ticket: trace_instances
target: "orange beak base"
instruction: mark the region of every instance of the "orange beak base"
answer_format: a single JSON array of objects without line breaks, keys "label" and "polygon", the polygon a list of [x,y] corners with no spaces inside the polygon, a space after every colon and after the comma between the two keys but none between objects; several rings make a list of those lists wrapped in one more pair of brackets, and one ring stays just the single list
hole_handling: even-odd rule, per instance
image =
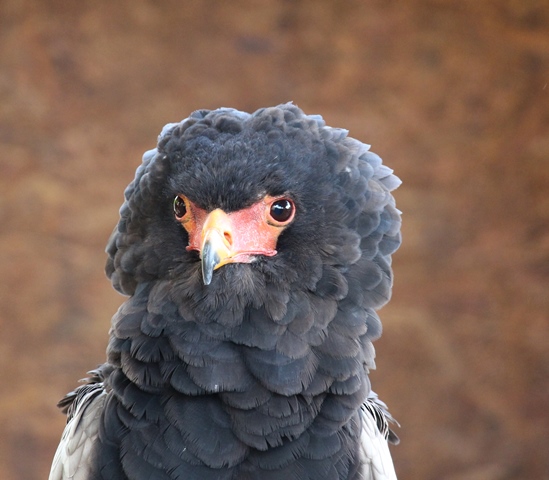
[{"label": "orange beak base", "polygon": [[267,220],[265,212],[267,207],[266,201],[262,200],[247,208],[234,212],[226,213],[219,208],[209,213],[192,204],[194,221],[187,229],[189,233],[189,245],[186,249],[200,251],[203,279],[205,285],[210,284],[213,276],[213,271],[228,263],[251,263],[256,256],[276,256],[276,244],[283,227],[270,224]]}]

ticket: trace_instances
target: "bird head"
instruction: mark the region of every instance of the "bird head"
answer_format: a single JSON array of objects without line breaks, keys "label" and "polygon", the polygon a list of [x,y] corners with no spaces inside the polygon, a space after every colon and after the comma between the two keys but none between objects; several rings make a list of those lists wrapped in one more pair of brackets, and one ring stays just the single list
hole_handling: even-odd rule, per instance
[{"label": "bird head", "polygon": [[349,289],[364,290],[361,284],[376,283],[378,306],[388,300],[391,283],[389,256],[400,244],[400,216],[390,193],[400,182],[367,145],[349,137],[346,130],[327,127],[321,117],[306,115],[294,105],[286,104],[249,114],[232,109],[200,110],[178,123],[166,125],[159,137],[157,148],[146,153],[133,181],[126,190],[119,222],[108,244],[107,273],[118,291],[132,296],[140,285],[158,281],[169,282],[184,295],[253,304],[256,308],[269,301],[269,290],[283,296],[295,288],[338,300],[348,296]]}]

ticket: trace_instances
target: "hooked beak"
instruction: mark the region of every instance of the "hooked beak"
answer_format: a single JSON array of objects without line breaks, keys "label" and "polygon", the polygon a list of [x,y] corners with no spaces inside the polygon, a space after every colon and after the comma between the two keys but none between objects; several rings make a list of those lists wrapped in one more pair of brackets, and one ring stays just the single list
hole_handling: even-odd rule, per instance
[{"label": "hooked beak", "polygon": [[230,263],[251,263],[259,256],[273,256],[277,254],[276,247],[277,237],[282,229],[268,224],[264,219],[264,204],[260,202],[249,207],[235,212],[227,213],[218,208],[210,212],[197,215],[196,228],[191,229],[188,250],[197,250],[200,254],[203,280],[205,285],[209,285],[212,280],[214,271],[223,266]]},{"label": "hooked beak", "polygon": [[[257,251],[250,250],[250,243],[243,238],[242,232],[238,233],[233,231],[236,227],[234,225],[234,218],[220,209],[216,209],[209,214],[204,222],[201,234],[201,243],[200,250],[203,280],[205,285],[210,285],[214,270],[215,270],[229,263],[249,263],[253,261],[253,254],[261,253],[264,254],[275,254],[276,251],[271,252]],[[243,223],[236,221],[237,224]]]},{"label": "hooked beak", "polygon": [[[231,239],[232,237],[229,232],[224,232],[216,226],[215,219],[211,219],[213,225],[209,225],[210,216],[204,226],[202,233],[202,239],[200,251],[203,281],[205,285],[209,285],[212,279],[213,271],[228,262],[232,255],[231,247],[232,245]],[[221,210],[217,210],[211,214],[218,212],[225,214]],[[220,217],[220,214],[216,214],[216,217]],[[222,218],[215,218],[222,221]]]}]

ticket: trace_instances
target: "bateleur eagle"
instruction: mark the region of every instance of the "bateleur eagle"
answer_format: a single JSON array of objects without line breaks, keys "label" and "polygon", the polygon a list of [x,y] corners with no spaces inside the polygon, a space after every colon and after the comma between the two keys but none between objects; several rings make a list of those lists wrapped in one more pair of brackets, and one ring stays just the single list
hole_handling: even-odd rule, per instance
[{"label": "bateleur eagle", "polygon": [[371,390],[368,373],[375,366],[372,342],[381,335],[381,323],[375,311],[389,300],[392,283],[391,255],[400,245],[400,215],[390,192],[401,183],[367,145],[349,137],[346,130],[328,127],[320,116],[308,116],[291,103],[247,113],[227,108],[197,111],[181,122],[163,127],[156,149],[146,152],[134,179],[126,189],[119,222],[108,243],[106,272],[116,290],[129,297],[113,317],[106,363],[90,373],[90,379],[59,402],[69,419],[53,462],[49,480],[145,480],[396,479],[387,443],[399,440],[388,427],[394,421],[383,404]]}]

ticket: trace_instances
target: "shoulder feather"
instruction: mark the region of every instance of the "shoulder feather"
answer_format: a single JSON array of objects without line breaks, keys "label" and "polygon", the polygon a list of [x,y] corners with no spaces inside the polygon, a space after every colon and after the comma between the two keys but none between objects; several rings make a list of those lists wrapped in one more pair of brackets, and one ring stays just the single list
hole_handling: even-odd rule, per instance
[{"label": "shoulder feather", "polygon": [[52,463],[49,480],[87,480],[89,461],[92,453],[93,446],[99,430],[101,412],[102,412],[107,394],[105,390],[101,375],[94,371],[87,384],[81,386],[68,394],[57,404],[67,415],[67,423]]},{"label": "shoulder feather", "polygon": [[368,480],[395,480],[397,479],[391,455],[389,449],[388,443],[398,444],[398,438],[390,428],[388,424],[393,423],[398,424],[389,413],[385,404],[380,400],[374,392],[371,392],[360,411],[362,420],[361,443],[361,451],[364,468],[364,478]]}]

